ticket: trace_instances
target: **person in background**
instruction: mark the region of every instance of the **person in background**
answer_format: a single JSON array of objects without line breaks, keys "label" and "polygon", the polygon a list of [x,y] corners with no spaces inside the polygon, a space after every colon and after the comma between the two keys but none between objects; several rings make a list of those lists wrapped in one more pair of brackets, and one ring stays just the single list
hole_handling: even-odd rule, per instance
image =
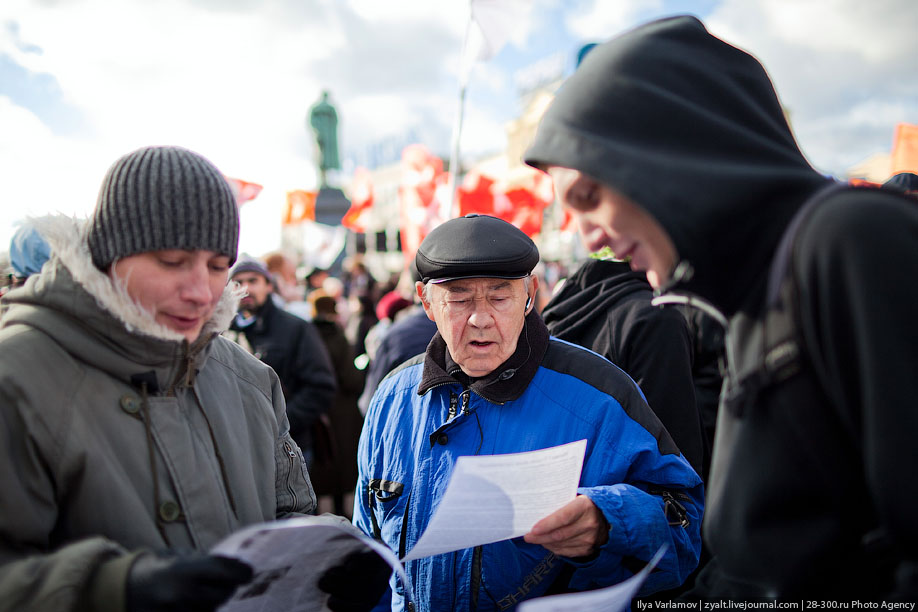
[{"label": "person in background", "polygon": [[313,291],[322,288],[325,280],[330,276],[328,270],[321,268],[313,268],[305,277],[305,290],[306,296]]},{"label": "person in background", "polygon": [[[703,488],[700,480],[646,403],[634,381],[600,355],[550,336],[534,306],[538,280],[530,274],[540,258],[534,242],[516,227],[493,216],[467,215],[436,226],[420,245],[415,260],[421,279],[415,288],[427,314],[439,329],[424,354],[403,364],[381,382],[371,402],[360,441],[358,498],[355,502],[354,523],[367,534],[380,539],[402,556],[415,545],[440,503],[452,469],[460,456],[531,451],[585,439],[587,445],[577,498],[536,523],[525,536],[407,562],[405,566],[419,610],[504,609],[551,591],[582,590],[608,586],[632,576],[664,545],[667,551],[642,588],[643,594],[681,584],[698,563]],[[405,585],[394,579],[379,605],[396,610],[406,609]]]},{"label": "person in background", "polygon": [[351,518],[353,505],[353,494],[357,479],[357,446],[364,419],[357,407],[357,399],[364,386],[364,372],[355,368],[353,351],[338,321],[337,301],[320,289],[310,293],[309,302],[312,308],[312,321],[324,343],[330,357],[337,384],[337,391],[327,415],[331,451],[325,460],[316,459],[310,466],[310,475],[318,498],[321,511],[330,499],[334,514]]},{"label": "person in background", "polygon": [[697,605],[699,600],[839,601],[916,600],[918,593],[918,524],[914,520],[918,489],[908,485],[918,464],[918,413],[913,406],[918,393],[918,326],[913,325],[918,302],[918,209],[911,200],[885,189],[850,187],[827,178],[811,166],[798,147],[770,79],[756,58],[710,34],[696,17],[680,16],[648,23],[594,48],[560,90],[543,117],[525,161],[551,174],[558,197],[577,222],[589,251],[607,247],[645,273],[650,284],[661,294],[657,300],[695,305],[728,324],[726,372],[707,493],[704,536],[713,556],[683,600]]},{"label": "person in background", "polygon": [[217,542],[245,525],[314,512],[315,498],[300,450],[290,436],[281,384],[272,370],[220,335],[235,313],[239,294],[226,280],[237,253],[238,219],[234,194],[220,172],[201,155],[179,147],[145,147],[119,158],[106,173],[92,218],[86,223],[62,216],[35,221],[51,250],[51,260],[22,287],[5,298],[9,307],[0,329],[0,611],[51,610],[60,612],[214,610],[252,576],[252,568],[238,560],[207,554]]},{"label": "person in background", "polygon": [[[10,260],[9,285],[7,290],[11,290],[23,285],[29,277],[40,272],[44,264],[50,257],[50,247],[45,239],[41,235],[32,222],[27,222],[20,225],[14,233],[10,243],[9,255]],[[6,309],[4,303],[0,301],[0,316]],[[5,290],[0,297],[6,294]]]},{"label": "person in background", "polygon": [[388,330],[396,319],[408,307],[412,305],[411,301],[403,296],[400,291],[396,288],[383,295],[377,304],[375,309],[377,321],[368,331],[364,341],[365,351],[371,362],[375,359],[377,350],[381,341],[386,335]]},{"label": "person in background", "polygon": [[280,251],[267,254],[263,258],[265,266],[271,274],[274,285],[274,294],[283,300],[284,304],[303,300],[303,296],[297,283],[296,274],[296,267],[292,259]]},{"label": "person in background", "polygon": [[[348,308],[349,314],[345,326],[345,333],[354,350],[355,358],[366,354],[366,337],[369,331],[379,320],[376,314],[376,305],[372,297],[368,294],[355,293],[348,298]],[[363,359],[368,363],[368,357]],[[363,368],[367,367],[364,362]]]},{"label": "person in background", "polygon": [[303,290],[297,282],[296,269],[293,259],[279,251],[264,256],[263,260],[268,271],[271,275],[274,287],[272,296],[276,304],[288,312],[306,320],[311,320],[311,308],[305,300]]},{"label": "person in background", "polygon": [[917,198],[918,198],[918,174],[910,172],[901,172],[892,176],[883,183],[883,187],[889,189]]},{"label": "person in background", "polygon": [[376,280],[366,266],[362,254],[358,253],[345,259],[343,263],[343,280],[345,288],[344,291],[345,296],[349,297],[356,294],[363,295],[368,295],[375,299],[376,295]]},{"label": "person in background", "polygon": [[323,342],[313,324],[279,308],[272,299],[273,287],[271,274],[262,262],[252,259],[238,261],[230,272],[230,279],[242,285],[247,293],[240,301],[237,315],[233,318],[227,335],[272,368],[278,375],[286,402],[291,434],[302,450],[309,466],[314,456],[314,439],[317,434],[325,439],[327,432],[320,419],[330,408],[337,388],[330,358]]}]

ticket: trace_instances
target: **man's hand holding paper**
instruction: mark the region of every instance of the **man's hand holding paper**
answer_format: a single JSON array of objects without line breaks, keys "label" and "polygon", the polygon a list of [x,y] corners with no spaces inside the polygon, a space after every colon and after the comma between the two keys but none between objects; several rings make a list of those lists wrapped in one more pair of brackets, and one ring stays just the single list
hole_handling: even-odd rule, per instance
[{"label": "man's hand holding paper", "polygon": [[584,557],[594,554],[598,548],[608,541],[608,533],[610,526],[597,506],[586,495],[578,495],[575,499],[553,513],[538,521],[524,537],[525,542],[541,545],[557,555],[567,557]]}]

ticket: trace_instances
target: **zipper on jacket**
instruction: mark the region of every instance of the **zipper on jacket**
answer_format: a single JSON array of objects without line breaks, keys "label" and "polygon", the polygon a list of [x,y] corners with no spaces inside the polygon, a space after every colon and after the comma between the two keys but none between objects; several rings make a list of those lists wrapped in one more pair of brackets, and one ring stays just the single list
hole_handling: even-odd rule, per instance
[{"label": "zipper on jacket", "polygon": [[468,416],[469,412],[468,408],[469,406],[470,396],[471,390],[466,388],[461,394],[461,411]]},{"label": "zipper on jacket", "polygon": [[[413,491],[409,491],[404,512],[402,519],[402,525],[399,540],[399,557],[400,559],[404,557],[406,553],[406,536],[408,525],[408,513],[410,508],[410,504]],[[408,601],[406,606],[407,612],[414,612],[415,608],[413,601]],[[402,585],[406,592],[405,598],[407,601],[407,585]]]},{"label": "zipper on jacket", "polygon": [[289,461],[289,469],[286,482],[288,491],[291,495],[293,499],[293,504],[292,509],[295,510],[298,506],[298,498],[295,490],[290,482],[295,469],[298,457],[290,442],[285,440],[284,443],[284,448],[287,453]]},{"label": "zipper on jacket", "polygon": [[409,491],[409,493],[402,519],[402,527],[399,540],[399,558],[403,558],[406,553],[406,535],[408,524],[408,513],[409,513],[412,491]]},{"label": "zipper on jacket", "polygon": [[454,393],[450,392],[450,401],[448,413],[448,419],[451,420],[456,416],[457,412],[458,397]]},{"label": "zipper on jacket", "polygon": [[471,566],[470,587],[470,612],[475,612],[478,608],[479,592],[481,583],[482,561],[482,546],[476,546],[473,551]]},{"label": "zipper on jacket", "polygon": [[664,514],[670,526],[679,526],[685,528],[690,524],[685,506],[676,500],[691,501],[691,497],[682,492],[673,492],[665,489],[649,488],[648,493],[662,497],[664,501]]}]

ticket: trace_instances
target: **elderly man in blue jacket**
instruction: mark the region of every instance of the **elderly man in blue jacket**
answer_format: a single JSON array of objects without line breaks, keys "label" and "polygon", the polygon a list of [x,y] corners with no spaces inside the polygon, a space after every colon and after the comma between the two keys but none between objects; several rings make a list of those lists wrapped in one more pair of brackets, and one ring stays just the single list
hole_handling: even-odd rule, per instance
[{"label": "elderly man in blue jacket", "polygon": [[696,566],[700,549],[699,529],[703,508],[702,483],[647,405],[635,382],[607,360],[585,349],[551,338],[533,304],[539,280],[530,273],[540,258],[535,244],[517,228],[494,217],[471,215],[444,222],[426,237],[415,258],[422,279],[416,286],[426,312],[439,328],[425,354],[403,364],[383,381],[371,401],[360,443],[358,489],[353,522],[368,534],[381,539],[402,557],[418,541],[441,499],[458,456],[533,451],[583,439],[588,440],[578,493],[573,501],[535,524],[526,536],[411,561],[405,565],[414,591],[408,604],[404,585],[394,576],[379,608],[397,610],[495,610],[512,608],[521,601],[549,593],[605,587],[631,577],[665,544],[669,550],[645,585],[643,593],[679,585]]}]

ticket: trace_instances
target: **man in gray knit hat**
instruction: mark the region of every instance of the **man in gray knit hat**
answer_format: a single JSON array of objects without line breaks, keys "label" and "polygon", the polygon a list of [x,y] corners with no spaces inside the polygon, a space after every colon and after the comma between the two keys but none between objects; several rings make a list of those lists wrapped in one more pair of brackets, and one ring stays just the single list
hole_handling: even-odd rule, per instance
[{"label": "man in gray knit hat", "polygon": [[219,171],[201,155],[176,147],[149,147],[119,158],[105,177],[94,214],[86,225],[65,217],[40,219],[38,227],[51,246],[52,258],[44,270],[5,298],[10,306],[0,329],[0,610],[213,610],[252,576],[251,568],[239,561],[205,554],[216,542],[245,525],[314,511],[315,497],[298,446],[291,440],[282,390],[274,371],[220,335],[235,314],[240,291],[226,280],[237,253],[238,215],[232,191]]}]

